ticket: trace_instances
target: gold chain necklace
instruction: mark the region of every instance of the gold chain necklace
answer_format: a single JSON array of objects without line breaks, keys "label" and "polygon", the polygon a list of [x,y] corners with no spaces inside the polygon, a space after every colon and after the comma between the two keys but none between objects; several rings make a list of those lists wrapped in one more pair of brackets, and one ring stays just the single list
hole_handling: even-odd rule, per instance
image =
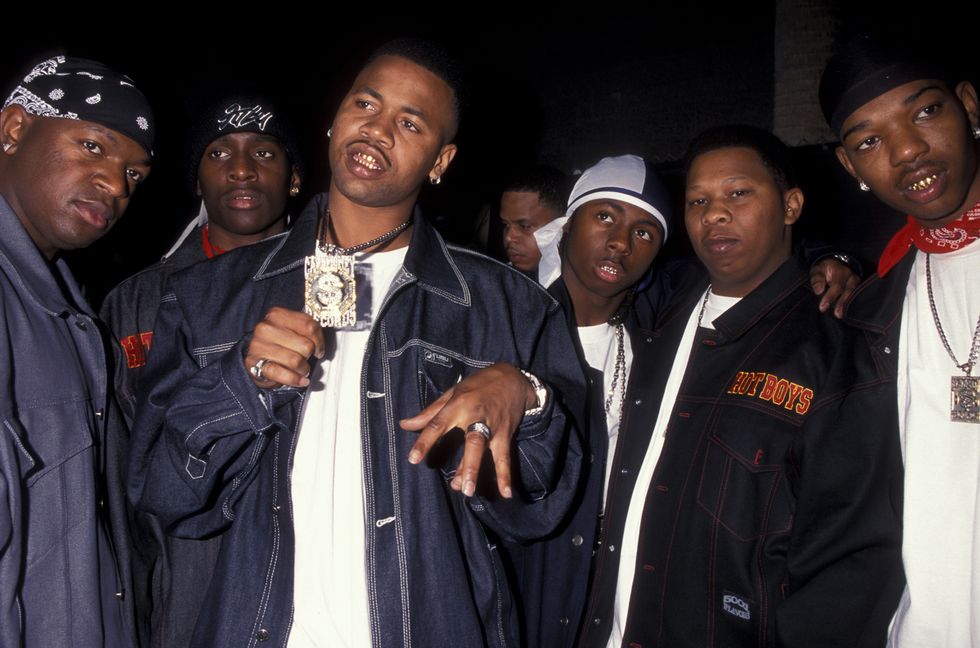
[{"label": "gold chain necklace", "polygon": [[368,241],[348,247],[341,247],[327,242],[330,219],[329,207],[320,217],[318,224],[315,253],[305,258],[305,296],[304,311],[322,326],[337,328],[353,327],[357,320],[355,266],[354,253],[391,241],[412,223],[411,218],[389,231]]}]

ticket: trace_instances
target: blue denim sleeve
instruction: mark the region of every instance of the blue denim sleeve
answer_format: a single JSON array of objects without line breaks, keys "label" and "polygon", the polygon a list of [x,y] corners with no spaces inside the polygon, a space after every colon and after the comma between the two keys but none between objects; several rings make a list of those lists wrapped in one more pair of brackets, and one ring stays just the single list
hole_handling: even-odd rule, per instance
[{"label": "blue denim sleeve", "polygon": [[512,452],[513,473],[518,482],[512,499],[500,498],[495,492],[478,495],[470,500],[470,507],[486,525],[507,540],[524,541],[540,538],[553,531],[573,506],[586,445],[566,403],[584,402],[586,396],[585,375],[576,355],[564,315],[556,304],[544,320],[537,335],[532,335],[523,368],[538,377],[549,388],[546,406],[542,412],[524,418],[513,439]]},{"label": "blue denim sleeve", "polygon": [[136,508],[158,516],[169,533],[186,537],[206,536],[226,527],[234,517],[235,504],[254,479],[258,464],[270,435],[277,431],[280,424],[273,415],[274,401],[298,397],[296,392],[282,393],[259,389],[251,380],[243,364],[243,350],[248,340],[247,335],[215,361],[201,368],[190,352],[193,342],[177,300],[162,302],[155,326],[155,339],[159,341],[150,355],[147,375],[133,430],[128,494]]}]

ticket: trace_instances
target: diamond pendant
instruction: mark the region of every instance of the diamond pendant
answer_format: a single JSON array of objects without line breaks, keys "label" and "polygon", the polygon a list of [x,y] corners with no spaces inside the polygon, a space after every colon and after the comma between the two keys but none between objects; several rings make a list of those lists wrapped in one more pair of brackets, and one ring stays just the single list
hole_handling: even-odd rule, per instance
[{"label": "diamond pendant", "polygon": [[980,423],[980,377],[968,376],[951,376],[951,422]]},{"label": "diamond pendant", "polygon": [[356,288],[354,272],[354,255],[323,254],[318,248],[316,254],[305,257],[305,300],[304,311],[321,325],[326,327],[341,328],[353,326],[356,321]]}]

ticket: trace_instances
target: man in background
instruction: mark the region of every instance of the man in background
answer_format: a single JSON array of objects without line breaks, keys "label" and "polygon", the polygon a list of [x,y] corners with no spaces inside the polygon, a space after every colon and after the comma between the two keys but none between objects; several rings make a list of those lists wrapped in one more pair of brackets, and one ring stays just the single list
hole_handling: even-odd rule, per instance
[{"label": "man in background", "polygon": [[284,232],[287,226],[289,197],[299,194],[302,166],[290,125],[279,110],[267,100],[257,97],[228,97],[201,112],[190,135],[189,184],[201,201],[200,211],[161,260],[120,283],[106,298],[101,308],[101,317],[109,326],[117,343],[115,383],[116,395],[128,424],[133,424],[139,380],[145,370],[147,355],[153,342],[153,325],[166,279],[176,271],[225,252]]},{"label": "man in background", "polygon": [[518,172],[510,178],[501,195],[499,214],[503,229],[502,238],[505,253],[511,265],[524,273],[535,273],[541,256],[533,235],[536,230],[564,214],[565,202],[568,192],[566,176],[557,169],[547,166],[536,166]]},{"label": "man in background", "polygon": [[[115,339],[114,389],[128,428],[132,424],[153,339],[154,324],[167,279],[176,272],[229,251],[286,232],[289,197],[299,194],[301,162],[291,126],[282,113],[265,98],[229,96],[200,112],[189,135],[188,177],[190,186],[201,199],[200,212],[193,218],[169,252],[158,262],[120,283],[105,299],[101,312]],[[139,533],[134,536],[134,561],[138,629],[144,646],[187,646],[193,630],[221,547],[221,538],[187,539],[167,536],[155,516],[137,514]],[[160,346],[173,345],[174,339],[157,340]],[[206,268],[201,280],[208,281]]]}]

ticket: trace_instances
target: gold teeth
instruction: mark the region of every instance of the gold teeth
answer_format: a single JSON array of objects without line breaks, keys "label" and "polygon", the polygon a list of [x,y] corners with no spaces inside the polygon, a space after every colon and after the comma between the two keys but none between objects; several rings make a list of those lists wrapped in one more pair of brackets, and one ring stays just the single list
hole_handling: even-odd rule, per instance
[{"label": "gold teeth", "polygon": [[360,163],[374,170],[380,170],[381,166],[374,157],[368,154],[359,153],[355,154],[355,159]]},{"label": "gold teeth", "polygon": [[928,176],[917,182],[909,185],[908,189],[911,191],[920,191],[928,187],[936,180],[938,176],[934,174],[935,175]]}]

